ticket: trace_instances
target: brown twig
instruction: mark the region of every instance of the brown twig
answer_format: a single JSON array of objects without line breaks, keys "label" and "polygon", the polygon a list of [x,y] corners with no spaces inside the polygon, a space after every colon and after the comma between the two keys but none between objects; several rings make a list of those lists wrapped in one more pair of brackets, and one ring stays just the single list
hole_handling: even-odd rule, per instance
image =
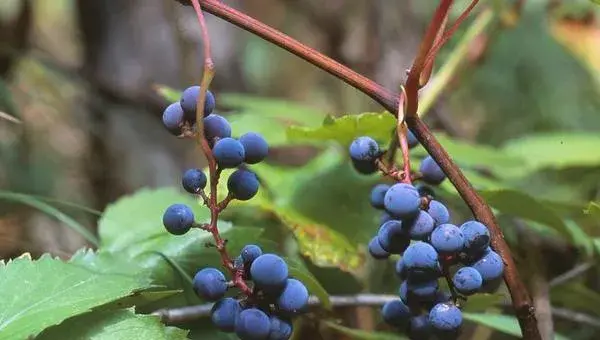
[{"label": "brown twig", "polygon": [[[439,165],[471,210],[476,219],[487,225],[492,235],[492,246],[503,259],[506,265],[504,279],[511,294],[513,307],[520,324],[525,339],[537,340],[541,338],[538,330],[533,306],[529,294],[520,277],[510,251],[491,209],[472,186],[432,133],[416,114],[418,106],[419,75],[445,13],[453,2],[449,0],[441,0],[429,30],[434,32],[426,35],[417,58],[414,63],[416,67],[409,72],[409,81],[406,85],[407,114],[406,122],[421,144]],[[333,75],[372,98],[393,114],[397,114],[397,110],[399,97],[376,83],[265,24],[238,11],[217,0],[201,0],[204,10],[225,20],[286,50]],[[436,18],[440,20],[436,25]]]},{"label": "brown twig", "polygon": [[[210,191],[208,199],[208,207],[210,210],[210,224],[204,229],[212,233],[216,248],[221,257],[222,265],[229,271],[232,276],[232,282],[237,287],[246,295],[250,295],[252,291],[243,279],[243,271],[235,268],[233,260],[229,255],[226,248],[226,242],[221,236],[218,227],[218,218],[220,213],[229,201],[223,204],[219,204],[217,200],[217,189],[221,171],[218,167],[208,141],[204,135],[203,121],[204,117],[204,106],[207,90],[214,76],[215,70],[211,55],[211,51],[210,38],[199,0],[191,0],[201,28],[204,48],[204,71],[200,87],[200,93],[197,104],[196,114],[198,143],[199,143],[208,163],[210,183]],[[206,203],[206,194],[203,197]]]}]

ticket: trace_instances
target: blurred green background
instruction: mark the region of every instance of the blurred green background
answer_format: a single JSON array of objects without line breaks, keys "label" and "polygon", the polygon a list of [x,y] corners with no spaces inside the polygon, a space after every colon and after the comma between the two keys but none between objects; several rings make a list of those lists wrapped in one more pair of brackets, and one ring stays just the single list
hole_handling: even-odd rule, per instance
[{"label": "blurred green background", "polygon": [[[48,252],[65,258],[87,243],[82,228],[93,234],[97,226],[97,214],[113,202],[140,189],[178,185],[182,170],[204,163],[194,144],[173,138],[162,127],[160,117],[168,101],[156,90],[158,85],[180,90],[201,79],[202,43],[193,11],[171,0],[52,0],[1,0],[0,11],[0,258],[11,258],[27,251],[37,255]],[[598,7],[585,0],[568,1],[530,0],[519,10],[517,1],[489,1],[485,1],[441,52],[431,84],[422,91],[432,104],[423,119],[435,130],[450,153],[499,214],[500,221],[543,313],[554,314],[555,326],[572,339],[594,339],[600,328],[598,254],[600,250],[600,95],[600,27]],[[215,17],[207,15],[217,73],[211,89],[217,95],[217,110],[230,118],[236,135],[252,130],[263,132],[273,147],[269,164],[255,169],[266,182],[265,196],[257,201],[262,213],[237,208],[228,217],[235,225],[265,227],[264,240],[283,251],[305,264],[331,295],[361,291],[390,292],[398,285],[390,268],[365,262],[364,247],[377,228],[375,212],[369,209],[366,197],[377,178],[357,176],[350,168],[344,151],[351,138],[364,133],[376,134],[385,145],[393,122],[371,99],[303,61]],[[354,1],[233,0],[226,3],[261,20],[394,90],[403,82],[434,5],[419,1]],[[469,218],[469,212],[448,183],[443,184],[439,193],[455,211],[456,223]],[[358,309],[343,315],[349,325],[368,330],[375,329],[370,312]],[[551,284],[556,277],[582,265],[587,268],[566,286]],[[565,318],[549,312],[551,307],[585,314],[587,322]],[[469,332],[476,339],[486,339],[493,333],[476,327]],[[482,17],[486,20],[470,39],[463,39]],[[454,18],[468,2],[457,1]],[[415,163],[426,153],[415,149]],[[341,121],[333,118],[352,113]]]}]

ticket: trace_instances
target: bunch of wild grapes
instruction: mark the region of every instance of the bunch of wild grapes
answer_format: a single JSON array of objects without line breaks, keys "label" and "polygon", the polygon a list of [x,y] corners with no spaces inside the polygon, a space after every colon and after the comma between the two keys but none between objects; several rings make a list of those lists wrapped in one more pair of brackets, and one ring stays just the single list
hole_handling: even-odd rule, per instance
[{"label": "bunch of wild grapes", "polygon": [[[402,281],[399,291],[399,299],[385,304],[382,309],[382,316],[387,323],[400,329],[412,339],[427,339],[434,335],[442,339],[451,339],[458,336],[462,322],[462,315],[459,305],[459,299],[485,290],[497,284],[503,273],[504,264],[499,255],[490,248],[490,233],[485,225],[477,221],[468,221],[459,226],[452,224],[449,212],[445,205],[433,198],[433,190],[426,185],[413,186],[409,174],[405,174],[399,182],[391,185],[378,183],[371,191],[370,202],[373,208],[383,210],[377,235],[368,244],[369,253],[376,259],[387,259],[392,253],[403,256],[396,262],[396,273]],[[383,153],[376,141],[369,137],[363,136],[354,140],[348,150],[356,171],[365,174],[375,173],[381,166]],[[445,174],[434,160],[429,155],[421,163],[418,176],[425,184],[438,185],[445,179]],[[407,138],[409,147],[414,147],[419,143],[409,130]],[[439,279],[446,279],[449,287],[449,293],[440,289]]]},{"label": "bunch of wild grapes", "polygon": [[[229,281],[222,271],[216,268],[204,268],[197,272],[193,280],[193,286],[196,293],[205,300],[216,302],[211,310],[211,319],[215,326],[225,332],[234,332],[241,340],[285,340],[290,338],[292,333],[292,318],[305,310],[308,304],[309,294],[303,283],[289,276],[287,264],[282,258],[274,254],[264,253],[259,246],[251,244],[244,247],[238,257],[233,260],[224,255],[224,263],[233,277]],[[213,112],[216,102],[213,94],[207,90],[205,100],[203,126],[204,137],[208,143],[217,166],[216,173],[210,174],[211,190],[215,190],[222,169],[237,168],[227,179],[228,197],[224,202],[212,202],[204,191],[209,180],[201,169],[190,169],[185,172],[182,179],[182,186],[189,193],[200,196],[216,216],[231,199],[246,201],[257,195],[259,187],[258,177],[249,170],[241,167],[245,164],[256,164],[265,159],[268,153],[268,144],[259,133],[246,133],[238,139],[231,138],[231,126],[225,118]],[[196,128],[196,110],[200,90],[200,86],[192,86],[183,91],[180,101],[171,104],[164,111],[162,119],[165,127],[173,134],[179,136],[193,136]],[[175,235],[183,235],[192,228],[198,228],[212,233],[215,238],[217,250],[226,255],[226,242],[220,238],[216,223],[216,218],[212,218],[210,224],[200,223],[195,220],[192,208],[183,204],[173,204],[164,211],[163,223],[167,231]],[[238,298],[225,296],[228,290],[235,287],[242,288],[244,295]]]}]

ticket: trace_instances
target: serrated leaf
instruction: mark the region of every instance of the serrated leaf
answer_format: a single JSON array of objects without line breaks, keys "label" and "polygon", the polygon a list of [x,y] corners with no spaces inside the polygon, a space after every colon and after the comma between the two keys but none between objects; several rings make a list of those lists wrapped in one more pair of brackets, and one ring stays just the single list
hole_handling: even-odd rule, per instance
[{"label": "serrated leaf", "polygon": [[322,321],[321,324],[323,326],[331,329],[338,333],[346,336],[352,339],[363,340],[404,340],[409,338],[403,336],[391,333],[383,332],[364,331],[357,329],[353,329],[328,321]]},{"label": "serrated leaf", "polygon": [[551,134],[541,134],[529,136],[509,141],[503,148],[506,153],[523,159],[523,166],[530,171],[546,168],[561,169],[571,167],[575,167],[596,166],[600,165],[600,153],[596,151],[599,144],[600,146],[600,136],[597,134],[573,133],[555,133]]},{"label": "serrated leaf", "polygon": [[565,236],[572,237],[571,233],[563,221],[561,217],[557,215],[554,211],[528,194],[518,191],[510,189],[502,189],[500,190],[486,190],[479,192],[492,207],[503,213],[516,217],[536,222],[551,227],[558,232]]},{"label": "serrated leaf", "polygon": [[70,319],[58,326],[53,327],[43,332],[40,337],[35,338],[41,340],[53,340],[57,339],[66,340],[79,340],[83,339],[96,340],[182,340],[187,339],[188,331],[172,327],[166,327],[160,321],[159,317],[150,315],[138,315],[130,310],[115,310],[117,311],[94,312],[83,315]]},{"label": "serrated leaf", "polygon": [[363,113],[359,114],[342,116],[328,121],[320,127],[313,128],[298,126],[292,126],[287,129],[287,137],[292,141],[315,142],[332,141],[336,141],[344,146],[348,146],[356,137],[363,136],[369,136],[375,139],[381,144],[385,144],[390,140],[396,124],[396,118],[388,113]]},{"label": "serrated leaf", "polygon": [[4,266],[0,266],[0,287],[4,287],[0,293],[0,339],[23,339],[36,335],[47,327],[57,324],[68,318],[85,313],[93,309],[130,295],[137,291],[141,291],[150,287],[149,282],[141,277],[122,274],[110,274],[96,271],[92,268],[74,263],[66,263],[48,256],[44,256],[38,260],[32,261],[26,258],[21,258],[11,261]]},{"label": "serrated leaf", "polygon": [[[468,320],[475,323],[483,325],[506,334],[512,335],[518,337],[522,336],[518,321],[515,317],[506,315],[486,313],[485,314],[467,313],[463,313],[463,319]],[[559,334],[555,334],[553,339],[562,340],[568,340],[568,338]]]}]

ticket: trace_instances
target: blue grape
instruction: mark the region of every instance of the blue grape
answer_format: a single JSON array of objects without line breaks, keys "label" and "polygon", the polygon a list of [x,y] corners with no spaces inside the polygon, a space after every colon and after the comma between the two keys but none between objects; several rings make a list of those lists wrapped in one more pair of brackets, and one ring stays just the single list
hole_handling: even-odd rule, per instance
[{"label": "blue grape", "polygon": [[417,146],[419,143],[419,142],[416,137],[410,129],[407,132],[407,141],[409,148],[413,148]]},{"label": "blue grape", "polygon": [[248,200],[255,196],[258,191],[259,187],[259,182],[256,174],[250,171],[242,169],[238,169],[231,174],[228,179],[227,183],[227,187],[230,194],[235,198],[239,200],[244,201]]},{"label": "blue grape", "polygon": [[411,317],[410,322],[408,333],[409,339],[414,340],[422,340],[429,339],[431,335],[431,327],[429,321],[428,315],[421,315],[417,316]]},{"label": "blue grape", "polygon": [[232,298],[227,297],[220,300],[214,304],[211,310],[211,319],[213,323],[216,327],[222,331],[227,332],[233,332],[235,327],[235,321],[241,311],[241,307],[238,301]]},{"label": "blue grape", "polygon": [[405,280],[407,279],[407,270],[404,264],[404,262],[402,258],[400,258],[396,263],[395,267],[395,271],[397,275],[400,279]]},{"label": "blue grape", "polygon": [[284,260],[279,256],[272,254],[263,254],[254,260],[250,268],[250,272],[255,284],[260,288],[267,291],[275,291],[285,287],[288,275],[288,267]]},{"label": "blue grape", "polygon": [[287,321],[282,319],[275,316],[270,316],[270,333],[267,340],[287,340],[291,338],[292,332],[292,325]]},{"label": "blue grape", "polygon": [[455,273],[452,281],[457,291],[465,295],[471,295],[479,291],[483,284],[483,280],[481,275],[475,268],[471,267],[462,267]]},{"label": "blue grape", "polygon": [[421,199],[416,189],[411,185],[402,183],[398,183],[390,187],[386,193],[384,199],[384,205],[387,212],[402,219],[410,218],[415,216],[420,212]]},{"label": "blue grape", "polygon": [[245,155],[244,148],[240,142],[232,138],[227,137],[219,140],[216,142],[213,148],[213,152],[215,159],[220,167],[225,168],[233,168],[238,166],[243,163]]},{"label": "blue grape", "polygon": [[425,184],[421,183],[420,183],[416,185],[415,186],[415,187],[419,193],[420,196],[423,197],[430,197],[434,198],[435,196],[435,191],[429,186]]},{"label": "blue grape", "polygon": [[245,245],[241,251],[241,257],[245,265],[246,264],[250,264],[257,258],[262,255],[262,250],[259,246],[250,244],[252,245]]},{"label": "blue grape", "polygon": [[184,113],[179,103],[174,103],[167,106],[163,112],[162,118],[163,124],[169,132],[175,135],[180,135],[182,132],[181,128],[183,124],[184,120]]},{"label": "blue grape", "polygon": [[432,200],[429,204],[427,211],[427,213],[434,219],[436,227],[438,225],[445,224],[450,222],[450,215],[448,210],[445,205],[438,201]]},{"label": "blue grape", "polygon": [[460,252],[464,247],[464,238],[462,233],[460,229],[454,225],[450,224],[443,224],[436,227],[432,232],[430,241],[432,245],[439,253],[443,253],[448,254]]},{"label": "blue grape", "polygon": [[379,221],[379,225],[381,225],[390,220],[396,219],[393,216],[388,213],[389,212],[383,211],[381,215]]},{"label": "blue grape", "polygon": [[373,173],[377,172],[378,169],[376,163],[373,161],[360,161],[352,159],[352,163],[355,170],[359,173],[365,175],[373,174]]},{"label": "blue grape", "polygon": [[196,273],[193,282],[193,286],[196,293],[203,298],[210,301],[215,301],[223,297],[228,288],[226,279],[222,272],[215,268],[205,268]]},{"label": "blue grape", "polygon": [[304,310],[308,304],[309,294],[307,289],[303,283],[295,279],[288,279],[283,290],[277,300],[277,306],[280,312],[284,312],[286,314],[292,314],[300,312]]},{"label": "blue grape", "polygon": [[250,132],[243,135],[238,139],[243,146],[245,151],[245,162],[249,164],[255,164],[260,162],[266,158],[268,154],[269,148],[267,143],[261,134]]},{"label": "blue grape", "polygon": [[435,298],[435,295],[439,288],[438,278],[426,281],[412,281],[409,279],[407,283],[407,288],[410,293],[417,297],[421,300],[431,300]]},{"label": "blue grape", "polygon": [[185,190],[190,193],[195,194],[199,193],[199,192],[206,187],[207,182],[207,178],[203,171],[200,169],[193,168],[195,169],[190,169],[185,172],[182,179],[182,185]]},{"label": "blue grape", "polygon": [[[184,90],[181,97],[180,104],[183,109],[185,113],[186,120],[192,122],[196,122],[196,114],[197,104],[198,98],[200,94],[200,86],[191,86]],[[215,97],[211,91],[207,90],[206,93],[203,113],[205,117],[210,114],[214,109],[216,105]]]},{"label": "blue grape", "polygon": [[404,265],[406,268],[409,278],[414,280],[423,279],[430,279],[436,277],[439,273],[438,252],[429,244],[421,241],[417,241],[409,246],[404,253],[403,258]]},{"label": "blue grape", "polygon": [[427,156],[422,162],[420,167],[420,171],[423,177],[422,178],[424,182],[434,185],[440,184],[446,177],[443,171],[431,156]]},{"label": "blue grape", "polygon": [[434,306],[429,313],[429,322],[432,327],[435,331],[441,332],[442,334],[447,333],[451,334],[452,333],[458,331],[462,323],[462,314],[460,310],[454,305],[450,303],[441,303]]},{"label": "blue grape", "polygon": [[477,221],[469,221],[462,224],[460,228],[464,236],[465,242],[465,251],[469,253],[476,253],[480,252],[484,250],[489,246],[490,242],[490,234],[488,228],[483,224]]},{"label": "blue grape", "polygon": [[463,258],[461,260],[462,263],[469,266],[473,264],[475,262],[482,258],[492,250],[489,246],[483,250],[479,251],[466,251],[462,254]]},{"label": "blue grape", "polygon": [[271,328],[271,321],[267,315],[261,310],[254,308],[249,308],[241,312],[235,322],[235,334],[242,340],[266,340],[270,334]]},{"label": "blue grape", "polygon": [[382,249],[387,252],[394,254],[399,254],[403,252],[408,246],[410,242],[408,235],[404,231],[402,226],[402,222],[395,220],[391,220],[384,223],[380,228],[378,232],[377,237],[379,243]]},{"label": "blue grape", "polygon": [[389,185],[383,184],[379,184],[375,186],[374,186],[372,190],[371,191],[370,198],[370,202],[373,207],[377,209],[384,209],[384,198],[387,191],[390,187]]},{"label": "blue grape", "polygon": [[384,320],[387,324],[401,328],[406,327],[410,321],[411,313],[410,308],[401,300],[393,300],[385,303],[382,308],[382,316]]},{"label": "blue grape", "polygon": [[368,245],[368,250],[372,257],[376,259],[385,259],[389,257],[390,253],[384,250],[381,246],[378,240],[377,235],[370,240],[370,241]]},{"label": "blue grape", "polygon": [[193,225],[194,221],[194,215],[192,210],[189,206],[182,204],[173,204],[167,208],[163,215],[163,224],[167,231],[172,234],[177,235],[182,235],[188,232]]},{"label": "blue grape", "polygon": [[472,264],[472,267],[478,271],[481,275],[484,282],[492,281],[501,277],[503,273],[504,268],[504,264],[502,259],[499,254],[492,250],[491,250],[486,254],[479,260]]},{"label": "blue grape", "polygon": [[376,141],[370,137],[364,136],[355,139],[351,144],[349,148],[350,156],[353,160],[360,161],[367,161],[371,162],[375,160],[380,154],[380,150],[378,145]]},{"label": "blue grape", "polygon": [[426,212],[421,210],[416,217],[405,221],[409,223],[408,227],[410,238],[416,240],[425,240],[431,234],[434,229],[435,225],[435,220]]},{"label": "blue grape", "polygon": [[225,118],[220,115],[214,113],[204,118],[204,133],[207,140],[212,142],[214,138],[219,138],[219,139],[231,137],[231,127],[229,123]]}]

